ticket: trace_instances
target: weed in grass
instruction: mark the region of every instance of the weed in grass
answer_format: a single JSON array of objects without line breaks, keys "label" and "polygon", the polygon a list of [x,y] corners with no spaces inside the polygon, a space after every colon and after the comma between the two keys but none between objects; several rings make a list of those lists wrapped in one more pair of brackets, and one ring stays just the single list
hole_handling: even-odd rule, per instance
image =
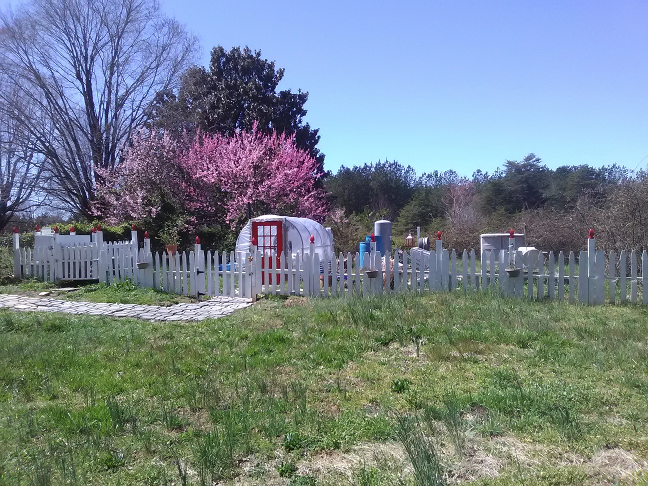
[{"label": "weed in grass", "polygon": [[199,440],[194,452],[194,460],[197,465],[199,478],[202,485],[210,485],[214,482],[228,477],[231,475],[234,465],[233,457],[230,452],[230,448],[224,442],[217,428],[203,435]]},{"label": "weed in grass", "polygon": [[566,439],[571,440],[578,438],[581,434],[581,426],[577,416],[568,406],[562,404],[554,403],[548,409],[547,413],[553,423],[558,427],[559,431]]},{"label": "weed in grass", "polygon": [[297,466],[292,462],[287,462],[287,463],[282,461],[280,465],[277,468],[280,477],[285,477],[289,478],[293,476],[297,471]]},{"label": "weed in grass", "polygon": [[117,431],[125,431],[126,426],[130,426],[132,433],[136,432],[137,426],[137,417],[130,408],[119,403],[115,397],[110,397],[106,399],[106,406],[110,414],[113,428]]},{"label": "weed in grass", "polygon": [[187,469],[187,463],[182,461],[179,459],[175,459],[174,461],[182,486],[188,486],[189,482],[189,477]]},{"label": "weed in grass", "polygon": [[36,462],[34,466],[34,470],[31,476],[30,481],[31,485],[36,486],[49,486],[53,484],[53,471],[51,467],[45,460],[41,459]]},{"label": "weed in grass", "polygon": [[292,478],[288,481],[287,486],[316,486],[316,478],[312,476],[304,475],[302,476],[297,476]]},{"label": "weed in grass", "polygon": [[125,457],[123,452],[119,450],[110,450],[108,451],[104,451],[100,460],[106,469],[111,470],[120,468],[125,466],[126,462]]},{"label": "weed in grass", "polygon": [[477,428],[480,433],[485,437],[494,437],[502,435],[505,432],[501,423],[501,419],[498,413],[488,410],[485,414],[481,423]]},{"label": "weed in grass", "polygon": [[443,416],[443,420],[445,424],[456,452],[460,459],[463,457],[463,449],[465,441],[464,431],[465,427],[465,422],[462,416],[463,411],[458,399],[456,393],[451,393],[444,401],[445,408]]},{"label": "weed in grass", "polygon": [[164,426],[169,430],[179,430],[183,428],[185,424],[184,423],[179,416],[174,413],[172,408],[166,404],[162,406],[161,413],[161,421]]},{"label": "weed in grass", "polygon": [[353,484],[360,486],[379,486],[384,484],[384,480],[382,472],[376,467],[369,467],[363,463],[358,469],[353,472]]},{"label": "weed in grass", "polygon": [[391,390],[396,393],[403,393],[409,390],[411,384],[411,380],[404,378],[400,378],[393,380],[391,386]]},{"label": "weed in grass", "polygon": [[304,438],[297,432],[291,432],[286,434],[283,441],[283,447],[287,452],[291,452],[302,449],[304,445]]},{"label": "weed in grass", "polygon": [[432,442],[423,435],[420,421],[413,417],[399,416],[397,419],[396,430],[396,434],[398,438],[403,445],[414,469],[415,479],[419,486],[440,486],[445,484],[442,469],[438,455]]}]

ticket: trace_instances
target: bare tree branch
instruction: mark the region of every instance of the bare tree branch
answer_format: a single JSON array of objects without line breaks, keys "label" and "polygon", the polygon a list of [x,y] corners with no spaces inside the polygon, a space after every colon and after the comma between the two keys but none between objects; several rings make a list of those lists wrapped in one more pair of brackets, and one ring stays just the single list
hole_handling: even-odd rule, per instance
[{"label": "bare tree branch", "polygon": [[[119,162],[120,150],[134,128],[144,123],[149,115],[151,102],[158,91],[174,88],[179,81],[179,76],[190,64],[196,51],[196,41],[177,21],[162,16],[157,0],[37,0],[15,12],[0,13],[0,71],[19,89],[21,98],[34,108],[28,113],[20,113],[21,126],[33,139],[33,150],[44,157],[46,178],[55,197],[70,210],[89,217],[97,180],[96,168],[113,169]],[[20,112],[21,106],[13,106],[6,93],[0,93],[0,101],[6,111]]]}]

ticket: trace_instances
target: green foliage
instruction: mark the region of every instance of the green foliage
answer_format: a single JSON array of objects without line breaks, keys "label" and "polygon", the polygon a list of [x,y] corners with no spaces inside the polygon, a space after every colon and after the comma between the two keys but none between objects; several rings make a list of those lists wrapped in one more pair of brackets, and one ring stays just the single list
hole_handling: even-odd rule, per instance
[{"label": "green foliage", "polygon": [[405,378],[399,378],[392,381],[391,390],[396,393],[403,393],[409,390],[410,388],[411,382],[409,379]]},{"label": "green foliage", "polygon": [[414,169],[410,166],[405,167],[396,161],[386,161],[349,168],[342,166],[334,177],[327,177],[326,186],[327,191],[331,193],[332,199],[337,206],[345,209],[347,215],[354,213],[359,214],[365,211],[380,212],[384,213],[387,218],[393,220],[413,195],[417,181]]},{"label": "green foliage", "polygon": [[158,94],[152,124],[176,132],[179,137],[186,130],[193,131],[200,130],[206,133],[232,134],[237,130],[251,130],[256,122],[260,130],[268,133],[273,129],[280,133],[295,134],[297,146],[309,152],[319,165],[319,172],[323,173],[324,155],[315,147],[320,139],[317,129],[312,129],[303,119],[307,112],[304,107],[309,94],[300,90],[295,94],[289,90],[276,91],[284,73],[284,69],[275,69],[275,63],[262,58],[261,51],[253,51],[248,48],[235,47],[227,52],[221,45],[212,49],[209,68],[197,67],[187,70],[183,75],[181,87],[177,96],[169,91]]},{"label": "green foliage", "polygon": [[290,478],[291,477],[297,472],[297,468],[295,464],[292,462],[284,463],[286,462],[281,462],[281,463],[277,468],[278,474],[279,472],[280,477],[286,477]]},{"label": "green foliage", "polygon": [[420,422],[414,418],[405,416],[399,416],[397,422],[396,432],[400,441],[403,445],[412,464],[416,481],[419,486],[440,486],[445,484],[443,472],[438,455],[432,442],[423,435]]}]

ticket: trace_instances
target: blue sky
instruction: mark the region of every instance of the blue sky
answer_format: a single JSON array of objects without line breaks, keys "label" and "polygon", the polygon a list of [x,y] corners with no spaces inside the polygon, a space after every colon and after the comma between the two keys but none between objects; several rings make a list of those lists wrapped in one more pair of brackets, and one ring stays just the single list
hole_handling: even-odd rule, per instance
[{"label": "blue sky", "polygon": [[383,2],[371,1],[327,1],[163,0],[162,7],[200,37],[203,50],[202,63],[207,65],[211,48],[219,44],[227,48],[247,45],[286,70],[282,88],[309,91],[307,122],[320,129],[320,148],[326,155],[325,169],[336,171],[342,165],[351,166],[387,159],[413,166],[418,173],[450,169],[469,176],[476,168],[491,172],[507,160],[519,160],[532,151],[552,169],[561,165],[589,164],[595,166],[617,163],[632,169],[648,166],[648,2],[644,1],[424,1]]},{"label": "blue sky", "polygon": [[509,0],[469,1],[462,0],[381,2],[375,1],[305,0],[161,0],[162,9],[186,25],[202,42],[201,64],[208,65],[211,48],[219,44],[227,48],[247,45],[286,70],[281,89],[309,91],[307,122],[321,131],[320,149],[326,154],[325,169],[336,172],[341,165],[351,166],[388,159],[413,166],[418,173],[451,169],[469,177],[476,169],[491,172],[508,160],[519,160],[532,151],[549,166],[588,164],[597,167],[616,163],[632,169],[648,167],[648,1],[598,1]]}]

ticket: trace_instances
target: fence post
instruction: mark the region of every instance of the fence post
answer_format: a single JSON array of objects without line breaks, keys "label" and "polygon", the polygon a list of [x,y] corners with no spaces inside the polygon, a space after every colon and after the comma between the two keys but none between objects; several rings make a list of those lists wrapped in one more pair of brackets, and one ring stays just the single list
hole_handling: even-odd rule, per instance
[{"label": "fence post", "polygon": [[257,300],[256,295],[257,284],[256,282],[257,278],[260,278],[260,272],[257,276],[256,267],[256,256],[257,250],[256,245],[253,244],[250,248],[250,250],[247,256],[247,281],[246,292],[250,292],[245,297],[251,298],[254,303]]},{"label": "fence post", "polygon": [[[194,249],[195,269],[192,273],[192,286],[196,286],[193,290],[194,295],[198,297],[205,295],[205,262],[204,253],[201,249],[200,238],[196,235]],[[231,261],[232,278],[234,278],[234,268],[235,262]],[[239,282],[239,292],[241,289],[241,282]],[[238,262],[238,266],[242,264],[242,262]]]},{"label": "fence post", "polygon": [[596,266],[596,255],[594,233],[593,229],[590,229],[588,237],[588,251],[587,249],[588,264],[587,268],[588,274],[587,276],[588,280],[588,288],[587,303],[591,305],[596,304],[596,289],[597,285]]},{"label": "fence post", "polygon": [[18,228],[14,226],[13,231],[13,246],[14,268],[14,278],[22,278],[21,266],[20,261],[20,234]]},{"label": "fence post", "polygon": [[150,247],[150,240],[147,230],[144,235],[144,239],[143,258],[142,262],[147,264],[143,270],[144,270],[141,275],[141,280],[143,284],[146,288],[153,288],[153,279],[154,263],[153,258]]},{"label": "fence post", "polygon": [[435,289],[444,291],[443,286],[444,279],[443,276],[443,264],[442,266],[443,258],[443,248],[441,236],[441,231],[438,231],[436,239],[436,272],[435,276],[437,280],[435,285]]}]

